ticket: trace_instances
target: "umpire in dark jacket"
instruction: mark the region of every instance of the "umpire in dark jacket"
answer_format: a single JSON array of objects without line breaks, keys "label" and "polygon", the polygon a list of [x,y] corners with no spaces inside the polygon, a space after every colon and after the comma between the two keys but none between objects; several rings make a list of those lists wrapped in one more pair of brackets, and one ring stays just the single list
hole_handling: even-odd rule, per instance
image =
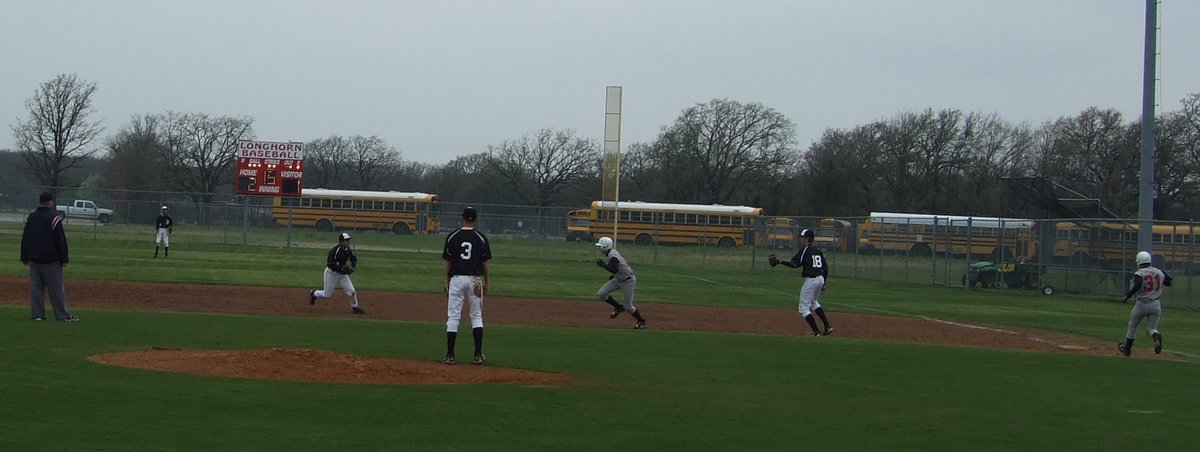
[{"label": "umpire in dark jacket", "polygon": [[69,263],[68,245],[61,219],[56,213],[53,193],[44,192],[39,196],[39,208],[27,217],[22,238],[20,261],[30,269],[30,306],[33,320],[46,320],[44,298],[48,291],[56,320],[65,321],[74,321],[78,320],[69,313],[66,306],[63,279],[64,267]]}]

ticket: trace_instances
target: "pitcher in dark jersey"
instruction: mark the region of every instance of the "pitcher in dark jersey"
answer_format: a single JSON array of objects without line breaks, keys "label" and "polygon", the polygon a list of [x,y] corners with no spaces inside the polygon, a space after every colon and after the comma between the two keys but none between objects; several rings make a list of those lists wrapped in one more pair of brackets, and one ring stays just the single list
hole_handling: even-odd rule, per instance
[{"label": "pitcher in dark jersey", "polygon": [[483,297],[489,290],[489,261],[492,257],[489,242],[484,234],[475,229],[478,212],[473,207],[467,207],[462,214],[463,226],[449,234],[445,242],[442,257],[445,261],[447,279],[445,291],[448,297],[446,332],[447,338],[447,352],[443,361],[447,364],[455,364],[455,344],[464,301],[469,302],[469,317],[471,321],[474,344],[474,364],[482,366],[486,362],[482,350],[483,328],[482,305]]}]

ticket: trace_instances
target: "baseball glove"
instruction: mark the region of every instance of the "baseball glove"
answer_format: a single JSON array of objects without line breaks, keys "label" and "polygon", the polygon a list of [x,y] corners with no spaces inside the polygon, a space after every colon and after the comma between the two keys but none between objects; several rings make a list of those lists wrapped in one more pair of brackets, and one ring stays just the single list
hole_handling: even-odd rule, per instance
[{"label": "baseball glove", "polygon": [[340,273],[348,275],[354,273],[356,268],[348,263],[343,265],[339,271]]},{"label": "baseball glove", "polygon": [[768,257],[768,262],[771,267],[774,267],[778,265],[780,261],[778,257],[774,254],[770,254]]},{"label": "baseball glove", "polygon": [[595,261],[596,265],[597,265],[601,267],[605,267],[605,264],[603,260],[601,259],[596,259]]}]

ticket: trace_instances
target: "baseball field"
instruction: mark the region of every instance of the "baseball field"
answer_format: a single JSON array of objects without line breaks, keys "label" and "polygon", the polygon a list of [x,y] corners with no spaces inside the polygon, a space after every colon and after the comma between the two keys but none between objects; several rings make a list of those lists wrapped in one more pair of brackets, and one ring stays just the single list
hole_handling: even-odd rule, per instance
[{"label": "baseball field", "polygon": [[[608,319],[608,309],[592,295],[608,275],[592,263],[594,248],[588,243],[532,243],[496,237],[492,292],[485,303],[487,367],[441,365],[445,325],[439,238],[356,233],[361,268],[353,276],[366,316],[351,315],[343,293],[309,307],[306,291],[317,287],[330,237],[298,231],[294,247],[228,244],[220,231],[181,228],[172,238],[172,257],[154,259],[151,227],[121,226],[69,231],[73,261],[67,269],[68,302],[80,322],[29,321],[25,267],[16,260],[21,225],[0,223],[0,244],[13,258],[0,262],[0,413],[2,450],[957,450],[1192,450],[1200,420],[1200,313],[1168,309],[1161,323],[1167,350],[1155,356],[1142,330],[1132,358],[1120,357],[1114,346],[1124,334],[1130,306],[1108,299],[1038,296],[1032,291],[954,289],[932,285],[837,278],[837,261],[822,301],[836,329],[832,336],[812,338],[795,310],[800,278],[792,270],[720,265],[743,257],[740,249],[698,258],[687,248],[625,251],[639,276],[639,304],[651,326],[635,331],[629,318]],[[470,334],[461,334],[458,353],[470,356]],[[275,244],[281,231],[254,231]]]}]

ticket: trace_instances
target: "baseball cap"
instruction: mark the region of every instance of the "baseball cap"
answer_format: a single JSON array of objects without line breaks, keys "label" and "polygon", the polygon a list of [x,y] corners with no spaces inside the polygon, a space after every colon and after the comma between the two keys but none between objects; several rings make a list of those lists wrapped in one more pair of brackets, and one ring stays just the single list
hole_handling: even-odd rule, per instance
[{"label": "baseball cap", "polygon": [[811,238],[815,237],[815,234],[813,230],[809,229],[805,229],[801,232],[800,236],[803,237],[807,237]]},{"label": "baseball cap", "polygon": [[350,240],[351,238],[351,236],[347,233],[344,232],[339,234],[339,240]]},{"label": "baseball cap", "polygon": [[472,207],[466,207],[462,213],[462,218],[472,221],[477,218],[477,210]]},{"label": "baseball cap", "polygon": [[45,191],[40,194],[39,199],[39,203],[43,203],[54,200],[54,196],[51,192],[47,191]]},{"label": "baseball cap", "polygon": [[161,208],[161,210],[168,210],[168,207],[165,205],[164,204]]}]

